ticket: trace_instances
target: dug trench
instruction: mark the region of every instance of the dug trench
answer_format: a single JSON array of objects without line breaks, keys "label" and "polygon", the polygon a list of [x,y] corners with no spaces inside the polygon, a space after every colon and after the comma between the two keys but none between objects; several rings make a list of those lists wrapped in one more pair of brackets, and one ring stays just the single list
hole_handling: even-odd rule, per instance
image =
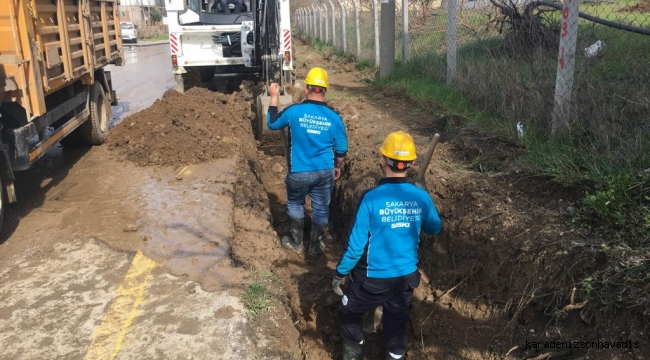
[{"label": "dug trench", "polygon": [[[237,272],[236,280],[224,283],[245,299],[252,285],[263,285],[265,299],[262,303],[248,302],[259,311],[251,312],[249,332],[258,359],[337,359],[341,357],[337,310],[340,302],[330,286],[336,264],[345,249],[345,239],[358,198],[380,178],[378,149],[387,133],[400,129],[413,134],[419,154],[423,154],[434,132],[443,135],[426,176],[427,187],[441,215],[444,230],[437,236],[421,236],[420,267],[428,276],[415,291],[410,317],[407,359],[549,359],[644,359],[650,344],[643,305],[606,314],[599,305],[587,302],[579,281],[603,265],[598,250],[605,236],[575,226],[578,191],[558,186],[548,178],[530,175],[512,160],[526,150],[513,143],[461,129],[462,118],[434,115],[441,110],[419,111],[404,95],[379,91],[366,84],[374,74],[358,70],[345,59],[313,51],[307,44],[297,43],[297,86],[293,90],[295,102],[302,99],[299,83],[311,66],[322,66],[330,75],[329,105],[340,113],[347,127],[350,148],[341,179],[336,182],[324,256],[313,260],[282,248],[278,239],[288,232],[285,188],[286,162],[283,156],[270,156],[259,150],[253,136],[254,95],[260,88],[247,82],[231,94],[213,93],[205,89],[193,89],[183,96],[170,91],[150,108],[127,119],[114,132],[110,146],[116,155],[144,166],[171,167],[178,171],[189,164],[209,164],[222,158],[235,158],[231,169],[236,175],[232,185],[233,235],[228,242],[229,270]],[[383,359],[382,329],[367,323],[366,359]],[[624,294],[628,301],[643,299],[650,289],[645,284]],[[594,348],[593,341],[631,342],[631,348]],[[563,349],[532,345],[554,341],[564,342]],[[592,345],[568,348],[566,344],[581,341]],[[413,181],[421,164],[417,164],[408,176]]]}]

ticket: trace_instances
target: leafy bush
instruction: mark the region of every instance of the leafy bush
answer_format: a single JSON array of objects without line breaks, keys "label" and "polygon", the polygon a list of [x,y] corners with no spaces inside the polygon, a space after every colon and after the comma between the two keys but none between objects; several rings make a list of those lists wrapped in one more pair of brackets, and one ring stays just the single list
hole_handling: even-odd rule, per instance
[{"label": "leafy bush", "polygon": [[153,23],[157,23],[162,21],[162,14],[155,8],[151,10],[150,14],[150,18],[152,22]]},{"label": "leafy bush", "polygon": [[595,192],[588,192],[583,200],[583,209],[592,215],[605,222],[610,226],[617,229],[650,228],[650,180],[646,175],[638,176],[629,172],[606,177],[604,183],[597,186]]}]

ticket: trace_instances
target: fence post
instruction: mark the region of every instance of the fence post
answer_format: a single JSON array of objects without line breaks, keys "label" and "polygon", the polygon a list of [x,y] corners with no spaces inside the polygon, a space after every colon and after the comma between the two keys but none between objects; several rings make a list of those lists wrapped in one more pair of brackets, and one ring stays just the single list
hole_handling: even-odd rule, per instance
[{"label": "fence post", "polygon": [[318,37],[318,19],[315,5],[312,5],[313,9],[313,13],[312,11],[313,17],[313,22],[314,20],[313,29],[313,37],[316,38]]},{"label": "fence post", "polygon": [[311,19],[311,13],[312,9],[308,7],[307,8],[305,11],[305,15],[307,15],[307,36],[308,34],[310,38],[311,37],[311,33],[313,29],[314,25],[313,27]]},{"label": "fence post", "polygon": [[344,6],[343,0],[339,0],[339,2],[341,9],[341,18],[342,36],[342,40],[343,52],[347,54],[347,46],[346,25],[346,10]]},{"label": "fence post", "polygon": [[311,21],[312,33],[312,37],[316,37],[316,5],[312,5],[311,8]]},{"label": "fence post", "polygon": [[307,13],[307,18],[308,22],[307,29],[307,33],[309,36],[310,37],[312,36],[313,24],[312,13],[312,9],[308,7],[306,11]]},{"label": "fence post", "polygon": [[373,11],[374,29],[373,34],[374,32],[374,38],[375,60],[375,66],[380,67],[380,54],[379,31],[379,0],[373,0]]},{"label": "fence post", "polygon": [[447,84],[452,85],[455,80],[456,71],[457,49],[456,38],[457,40],[457,22],[458,4],[457,0],[449,0],[448,5],[448,23],[446,40],[447,52]]},{"label": "fence post", "polygon": [[336,32],[335,23],[336,11],[335,6],[332,1],[333,0],[328,0],[330,4],[332,11],[331,23],[332,33],[332,44],[335,48],[336,44]]},{"label": "fence post", "polygon": [[408,9],[409,5],[409,0],[402,0],[402,32],[403,30],[402,37],[402,63],[406,65],[409,55],[409,27],[408,23],[409,17]]},{"label": "fence post", "polygon": [[357,61],[359,60],[360,56],[360,34],[359,13],[359,5],[357,4],[357,0],[352,0],[353,5],[354,7],[355,17],[355,21],[356,43],[356,49]]},{"label": "fence post", "polygon": [[395,0],[381,0],[381,37],[383,41],[381,48],[380,78],[384,78],[392,73],[395,61]]},{"label": "fence post", "polygon": [[322,5],[325,13],[324,17],[325,31],[325,39],[324,37],[325,43],[329,43],[329,25],[328,10],[326,5],[324,3],[323,5]]},{"label": "fence post", "polygon": [[318,37],[318,19],[316,16],[316,5],[311,5],[313,6],[312,11],[312,21],[314,28],[314,35],[311,37],[316,38]]},{"label": "fence post", "polygon": [[318,36],[320,41],[323,41],[323,17],[322,10],[320,7],[320,5],[317,5],[318,12],[319,16],[319,36]]},{"label": "fence post", "polygon": [[558,63],[557,68],[554,100],[554,104],[551,127],[551,134],[561,134],[569,128],[569,121],[574,75],[575,56],[578,31],[579,0],[564,0],[562,16],[562,24],[560,37]]},{"label": "fence post", "polygon": [[303,9],[299,8],[296,10],[297,16],[297,27],[298,35],[301,36],[302,34],[302,10]]}]

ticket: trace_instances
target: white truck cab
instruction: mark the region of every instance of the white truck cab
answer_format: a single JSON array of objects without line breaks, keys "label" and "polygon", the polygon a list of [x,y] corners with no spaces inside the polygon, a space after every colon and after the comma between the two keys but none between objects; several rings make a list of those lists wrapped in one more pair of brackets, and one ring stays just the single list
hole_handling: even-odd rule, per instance
[{"label": "white truck cab", "polygon": [[289,0],[165,0],[170,41],[171,59],[176,82],[176,89],[180,92],[184,92],[199,81],[210,81],[216,76],[235,76],[239,74],[256,73],[273,77],[281,76],[284,81],[290,80],[293,68]]}]

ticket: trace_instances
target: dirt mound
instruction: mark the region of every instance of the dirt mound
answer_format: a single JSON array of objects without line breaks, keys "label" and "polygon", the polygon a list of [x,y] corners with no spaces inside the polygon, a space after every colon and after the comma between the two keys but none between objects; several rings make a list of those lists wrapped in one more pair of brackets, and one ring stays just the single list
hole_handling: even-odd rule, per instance
[{"label": "dirt mound", "polygon": [[217,93],[203,88],[193,88],[183,95],[173,90],[169,90],[149,108],[125,118],[112,132],[108,144],[121,155],[141,166],[155,165],[160,166],[177,166],[200,163],[231,156],[241,142],[252,137],[250,133],[250,121],[255,117],[251,109],[251,102],[253,98],[252,83],[245,83],[240,87],[241,91],[230,94]]}]

